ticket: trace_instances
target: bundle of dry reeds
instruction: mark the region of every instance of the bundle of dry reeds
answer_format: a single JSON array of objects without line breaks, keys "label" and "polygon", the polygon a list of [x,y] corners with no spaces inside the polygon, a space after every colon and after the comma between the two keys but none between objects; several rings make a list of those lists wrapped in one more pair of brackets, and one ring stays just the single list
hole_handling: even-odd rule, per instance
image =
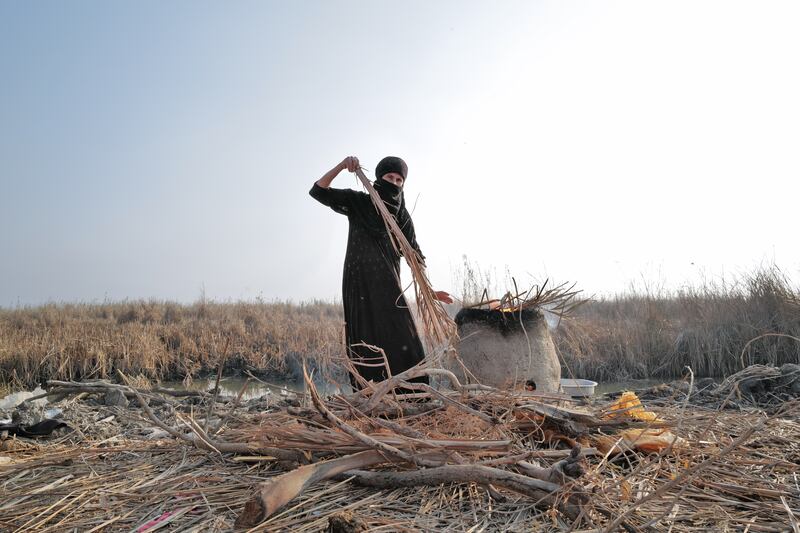
[{"label": "bundle of dry reeds", "polygon": [[441,346],[451,345],[457,337],[457,327],[438,300],[425,271],[425,266],[416,250],[409,243],[395,219],[388,211],[382,199],[361,169],[357,169],[356,174],[369,194],[372,201],[382,218],[391,237],[392,243],[398,253],[403,256],[412,274],[417,307],[423,332],[433,344]]}]

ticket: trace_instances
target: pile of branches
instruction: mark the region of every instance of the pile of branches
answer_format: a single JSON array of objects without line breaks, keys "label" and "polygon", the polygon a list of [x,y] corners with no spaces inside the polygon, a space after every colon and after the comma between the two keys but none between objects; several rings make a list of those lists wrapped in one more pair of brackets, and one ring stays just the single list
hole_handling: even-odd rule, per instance
[{"label": "pile of branches", "polygon": [[[301,401],[286,402],[254,418],[233,413],[241,394],[226,414],[213,414],[215,394],[201,393],[194,398],[208,404],[204,420],[195,419],[193,405],[188,415],[180,402],[171,399],[169,389],[148,389],[123,383],[52,381],[50,395],[56,396],[96,394],[108,400],[111,390],[140,405],[149,419],[167,435],[215,455],[233,454],[272,462],[286,472],[257,487],[236,520],[236,527],[255,527],[324,480],[342,479],[373,488],[391,489],[464,483],[477,486],[498,503],[512,496],[525,498],[530,506],[554,510],[567,521],[591,521],[590,496],[581,485],[587,458],[598,453],[584,437],[647,425],[634,420],[604,419],[585,411],[556,406],[569,398],[560,395],[540,393],[514,393],[476,384],[462,384],[450,371],[420,365],[380,383],[371,383],[354,394],[320,397],[309,374],[305,373],[307,392]],[[449,389],[437,389],[424,382],[433,378],[449,383]]]},{"label": "pile of branches", "polygon": [[[676,531],[707,530],[711,523],[759,531],[784,531],[787,518],[794,525],[800,494],[792,479],[800,457],[800,426],[797,401],[768,416],[761,411],[716,411],[677,401],[663,407],[647,422],[617,410],[567,408],[567,398],[553,394],[502,391],[479,385],[463,385],[446,370],[420,366],[352,394],[322,398],[306,373],[307,394],[256,413],[247,411],[241,393],[221,404],[215,391],[178,399],[168,391],[125,382],[53,382],[50,394],[76,397],[60,401],[65,413],[78,410],[74,433],[58,439],[61,445],[3,444],[12,463],[0,464],[0,487],[8,489],[4,521],[7,525],[39,524],[84,529],[111,523],[144,532],[166,524],[203,530],[231,526],[290,531],[363,530],[382,524],[397,529],[466,529],[479,523],[488,530],[597,528],[607,531],[642,531],[667,525]],[[86,438],[96,421],[80,427],[80,420],[105,417],[109,411],[135,422],[116,437]],[[110,406],[92,415],[92,397],[110,398],[115,390],[131,401],[130,407]],[[155,441],[135,435],[153,432],[142,424],[158,426],[164,435]],[[425,376],[448,382],[449,390],[417,381]],[[117,508],[102,504],[112,497]]]},{"label": "pile of branches", "polygon": [[[255,441],[276,449],[297,451],[297,467],[262,486],[248,503],[237,521],[238,526],[254,526],[273,514],[312,485],[323,480],[344,476],[361,485],[387,489],[417,486],[437,486],[443,483],[475,483],[498,500],[506,499],[500,491],[508,491],[528,497],[532,505],[555,509],[573,521],[584,514],[588,497],[581,488],[580,479],[584,472],[586,450],[566,435],[576,436],[589,430],[629,424],[602,420],[588,413],[550,406],[534,396],[519,397],[480,385],[462,385],[450,371],[435,368],[417,367],[377,384],[371,383],[364,389],[354,394],[323,399],[318,394],[309,375],[305,375],[310,407],[295,407],[264,415],[258,427],[229,432],[227,437],[246,442]],[[530,438],[534,432],[541,442],[546,434],[558,434],[568,445],[566,450],[544,449]],[[440,391],[418,380],[434,376],[448,380],[453,390]]]}]

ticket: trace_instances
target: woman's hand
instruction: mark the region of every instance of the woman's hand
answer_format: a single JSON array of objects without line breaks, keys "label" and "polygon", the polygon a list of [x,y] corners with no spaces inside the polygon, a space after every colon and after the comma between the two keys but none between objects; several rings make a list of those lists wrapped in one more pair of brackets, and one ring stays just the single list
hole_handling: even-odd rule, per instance
[{"label": "woman's hand", "polygon": [[349,156],[320,178],[316,183],[320,188],[328,189],[333,181],[341,171],[346,169],[351,172],[355,172],[360,167],[358,158],[354,156]]},{"label": "woman's hand", "polygon": [[348,156],[340,163],[340,167],[349,171],[350,172],[355,172],[360,166],[358,158],[354,156]]},{"label": "woman's hand", "polygon": [[450,294],[444,291],[435,291],[435,295],[438,301],[443,302],[443,303],[452,304],[454,301],[450,295]]}]

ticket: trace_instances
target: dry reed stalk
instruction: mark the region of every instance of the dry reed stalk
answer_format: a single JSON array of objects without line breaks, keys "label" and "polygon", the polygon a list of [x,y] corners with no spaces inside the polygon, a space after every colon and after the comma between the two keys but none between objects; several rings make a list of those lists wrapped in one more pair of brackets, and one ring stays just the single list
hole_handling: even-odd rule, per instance
[{"label": "dry reed stalk", "polygon": [[384,222],[389,233],[392,244],[396,252],[404,257],[412,274],[418,312],[421,320],[423,333],[435,344],[446,346],[452,346],[457,338],[457,327],[437,298],[425,271],[425,266],[416,250],[409,243],[399,226],[396,220],[389,212],[379,195],[361,169],[357,169],[356,174],[369,195],[374,205]]}]

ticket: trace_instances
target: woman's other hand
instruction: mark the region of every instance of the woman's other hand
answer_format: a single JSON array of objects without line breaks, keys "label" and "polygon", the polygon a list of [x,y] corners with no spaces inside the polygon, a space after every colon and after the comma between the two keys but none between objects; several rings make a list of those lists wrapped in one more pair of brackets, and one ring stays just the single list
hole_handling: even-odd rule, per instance
[{"label": "woman's other hand", "polygon": [[437,299],[441,302],[449,304],[452,304],[454,301],[450,294],[444,291],[435,291],[435,295]]}]

